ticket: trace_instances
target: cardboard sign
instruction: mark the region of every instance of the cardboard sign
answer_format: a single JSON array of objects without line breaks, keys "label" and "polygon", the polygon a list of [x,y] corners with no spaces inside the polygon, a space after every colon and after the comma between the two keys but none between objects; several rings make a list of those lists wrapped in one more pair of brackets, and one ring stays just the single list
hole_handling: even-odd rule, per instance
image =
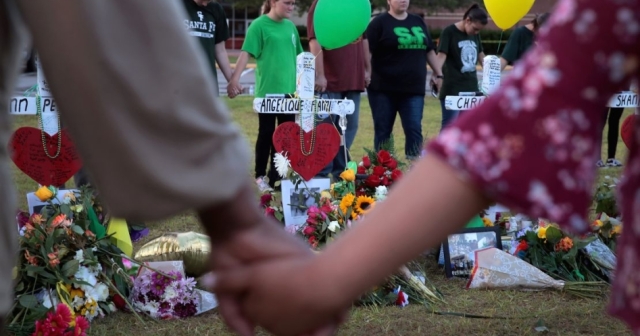
[{"label": "cardboard sign", "polygon": [[304,132],[303,138],[304,152],[312,151],[308,156],[303,154],[301,146],[300,132],[303,132],[299,125],[294,122],[286,122],[278,126],[273,136],[273,142],[277,152],[286,152],[291,164],[292,169],[307,181],[311,180],[315,176],[330,162],[335,158],[340,146],[340,135],[333,124],[323,123],[317,126],[315,132],[315,145],[311,148],[313,132]]},{"label": "cardboard sign", "polygon": [[[31,127],[21,127],[13,135],[10,141],[11,158],[19,169],[38,183],[45,186],[61,186],[71,178],[78,172],[82,165],[80,159],[72,142],[66,131],[62,130],[61,142],[59,155],[54,159],[49,158],[45,153],[42,141],[42,133],[39,129]],[[58,134],[52,135],[45,134],[45,139],[49,155],[55,156],[58,146]]]}]

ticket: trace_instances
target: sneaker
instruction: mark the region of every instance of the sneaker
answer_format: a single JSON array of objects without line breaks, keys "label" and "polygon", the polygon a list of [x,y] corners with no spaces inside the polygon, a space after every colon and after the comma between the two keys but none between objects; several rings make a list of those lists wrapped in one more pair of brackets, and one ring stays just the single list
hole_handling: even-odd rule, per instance
[{"label": "sneaker", "polygon": [[256,180],[256,183],[260,192],[264,192],[263,193],[267,191],[274,190],[269,186],[268,182],[268,178],[264,176],[260,177],[259,176]]},{"label": "sneaker", "polygon": [[607,167],[622,167],[623,165],[620,161],[614,158],[611,158],[607,160]]},{"label": "sneaker", "polygon": [[606,167],[606,165],[602,160],[598,160],[596,164],[597,167],[602,168]]}]

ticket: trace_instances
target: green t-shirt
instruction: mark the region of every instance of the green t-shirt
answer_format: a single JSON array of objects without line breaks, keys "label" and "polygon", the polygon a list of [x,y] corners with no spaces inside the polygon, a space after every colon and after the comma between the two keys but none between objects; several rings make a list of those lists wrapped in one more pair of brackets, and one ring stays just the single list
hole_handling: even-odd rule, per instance
[{"label": "green t-shirt", "polygon": [[221,5],[216,2],[212,2],[205,6],[199,6],[192,0],[183,0],[187,15],[187,19],[185,19],[184,24],[190,35],[196,37],[199,41],[201,45],[212,72],[216,86],[215,94],[218,95],[217,84],[217,75],[215,49],[216,44],[226,41],[229,37],[229,33],[225,14]]},{"label": "green t-shirt", "polygon": [[476,66],[478,62],[479,54],[483,51],[481,41],[479,35],[468,35],[460,30],[453,24],[444,29],[441,34],[438,46],[438,53],[442,52],[447,55],[446,60],[443,66],[443,72],[444,78],[439,97],[443,101],[447,95],[457,95],[461,92],[474,92],[478,91],[478,82]]},{"label": "green t-shirt", "polygon": [[510,64],[512,64],[519,60],[534,42],[534,33],[530,30],[524,26],[522,26],[514,30],[509,39],[501,56]]},{"label": "green t-shirt", "polygon": [[247,52],[257,60],[255,97],[263,97],[267,94],[290,94],[296,91],[296,56],[303,52],[298,32],[292,21],[285,19],[279,22],[273,20],[267,15],[261,15],[250,24],[241,50]]}]

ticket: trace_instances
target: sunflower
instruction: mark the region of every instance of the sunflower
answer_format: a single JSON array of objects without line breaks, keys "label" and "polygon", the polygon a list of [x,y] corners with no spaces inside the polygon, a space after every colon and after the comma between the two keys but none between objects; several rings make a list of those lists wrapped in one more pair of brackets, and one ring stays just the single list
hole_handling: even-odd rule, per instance
[{"label": "sunflower", "polygon": [[340,208],[343,214],[346,215],[347,213],[349,208],[353,206],[355,200],[355,196],[353,194],[349,193],[342,198],[342,199],[340,203]]},{"label": "sunflower", "polygon": [[373,209],[374,205],[375,205],[375,201],[372,197],[366,196],[358,196],[356,200],[355,211],[359,214],[366,214]]}]

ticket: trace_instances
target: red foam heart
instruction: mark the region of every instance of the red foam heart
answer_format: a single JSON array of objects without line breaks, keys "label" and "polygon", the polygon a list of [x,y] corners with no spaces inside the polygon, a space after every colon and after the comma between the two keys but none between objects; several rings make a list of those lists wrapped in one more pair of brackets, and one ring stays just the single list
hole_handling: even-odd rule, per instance
[{"label": "red foam heart", "polygon": [[635,115],[631,114],[633,115],[630,115],[623,121],[621,129],[621,138],[629,150],[633,141],[635,126]]},{"label": "red foam heart", "polygon": [[[315,132],[316,132],[315,145],[311,154],[306,157],[302,152],[301,147],[300,132],[303,131],[297,123],[293,122],[285,122],[278,126],[273,135],[273,142],[275,147],[278,152],[287,152],[288,159],[290,160],[292,169],[307,181],[311,180],[314,177],[328,164],[333,160],[340,147],[340,135],[333,124],[323,123],[317,126]],[[304,133],[304,148],[306,152],[310,150],[313,131]]]},{"label": "red foam heart", "polygon": [[[31,127],[21,127],[13,135],[10,141],[11,158],[19,169],[38,183],[45,186],[60,186],[67,182],[82,166],[81,161],[71,140],[66,131],[61,130],[61,145],[60,154],[54,159],[49,158],[45,153],[43,146],[41,130]],[[53,156],[57,153],[58,139],[58,134],[51,136],[45,133],[46,142],[49,155]]]}]

